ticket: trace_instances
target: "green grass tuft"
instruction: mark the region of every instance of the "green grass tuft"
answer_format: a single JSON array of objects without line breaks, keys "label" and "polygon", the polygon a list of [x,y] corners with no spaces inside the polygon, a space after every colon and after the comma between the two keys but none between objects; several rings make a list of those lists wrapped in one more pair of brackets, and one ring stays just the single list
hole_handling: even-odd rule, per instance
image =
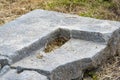
[{"label": "green grass tuft", "polygon": [[104,19],[119,20],[120,20],[118,17],[119,17],[119,15],[115,15],[117,14],[109,9],[113,8],[118,9],[118,7],[115,7],[118,5],[114,5],[116,4],[111,0],[49,0],[47,4],[46,5],[48,6],[44,6],[43,5],[44,9],[57,11],[61,12],[70,13],[77,14],[81,16],[91,17],[95,18]]}]

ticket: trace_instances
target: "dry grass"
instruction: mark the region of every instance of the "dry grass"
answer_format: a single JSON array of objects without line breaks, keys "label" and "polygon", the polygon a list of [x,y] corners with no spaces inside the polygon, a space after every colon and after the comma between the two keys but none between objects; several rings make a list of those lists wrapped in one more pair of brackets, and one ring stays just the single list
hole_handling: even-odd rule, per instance
[{"label": "dry grass", "polygon": [[103,19],[118,20],[119,22],[120,18],[120,0],[0,0],[0,24],[3,24],[8,22],[22,15],[23,14],[24,14],[35,9],[42,9],[51,10],[67,13],[77,14],[81,16],[86,16],[96,18]]},{"label": "dry grass", "polygon": [[99,79],[102,80],[120,80],[120,55],[118,55],[114,57],[109,59],[107,63],[108,64],[105,64],[101,66],[101,70],[100,70],[97,72],[95,73],[97,74]]},{"label": "dry grass", "polygon": [[3,24],[8,22],[24,14],[37,8],[39,8],[38,4],[40,3],[44,3],[46,1],[44,0],[0,0],[0,24]]},{"label": "dry grass", "polygon": [[55,49],[59,48],[60,47],[64,44],[66,43],[64,42],[66,42],[70,39],[63,37],[59,37],[50,42],[45,46],[44,52],[47,53],[48,53],[54,50]]},{"label": "dry grass", "polygon": [[83,80],[120,80],[120,55],[115,55],[115,56],[108,59],[106,63],[106,64],[101,65],[98,69],[91,71],[87,71],[85,74],[85,76]]}]

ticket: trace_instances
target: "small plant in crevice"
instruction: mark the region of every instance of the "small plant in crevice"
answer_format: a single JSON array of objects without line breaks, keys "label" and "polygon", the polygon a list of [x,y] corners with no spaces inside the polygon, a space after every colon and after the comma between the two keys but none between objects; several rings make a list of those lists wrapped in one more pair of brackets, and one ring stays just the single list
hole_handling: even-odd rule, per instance
[{"label": "small plant in crevice", "polygon": [[96,73],[96,69],[94,70],[86,70],[84,74],[84,78],[89,77],[93,80],[99,80],[98,77],[98,75]]},{"label": "small plant in crevice", "polygon": [[44,52],[47,53],[48,53],[54,50],[55,49],[59,48],[60,47],[64,44],[65,44],[65,41],[66,43],[69,39],[65,37],[59,37],[53,40],[48,43],[47,44],[45,47]]}]

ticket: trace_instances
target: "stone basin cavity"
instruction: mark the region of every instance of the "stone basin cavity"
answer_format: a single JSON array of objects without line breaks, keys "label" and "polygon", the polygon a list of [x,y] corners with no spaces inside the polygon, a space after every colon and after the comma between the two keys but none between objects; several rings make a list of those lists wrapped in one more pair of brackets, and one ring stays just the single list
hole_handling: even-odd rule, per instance
[{"label": "stone basin cavity", "polygon": [[[72,31],[68,29],[64,29],[60,28],[47,35],[46,37],[46,41],[43,47],[39,48],[36,51],[32,52],[32,54],[13,64],[12,67],[13,67],[17,69],[18,66],[20,66],[24,72],[24,70],[29,70],[29,69],[33,70],[37,69],[38,72],[43,75],[47,76],[49,79],[54,80],[64,80],[65,78],[67,79],[68,77],[71,79],[69,80],[77,78],[81,75],[82,75],[82,71],[83,71],[89,68],[89,69],[94,67],[94,65],[92,59],[96,54],[101,52],[107,46],[104,44],[96,43],[91,40],[92,39],[86,40],[78,38],[74,38],[73,35]],[[58,42],[56,46],[56,41],[59,41],[59,44]],[[61,76],[60,78],[58,77]],[[57,49],[56,47],[57,45]]]},{"label": "stone basin cavity", "polygon": [[[44,50],[42,50],[46,53],[48,53],[55,50],[55,49],[59,48],[63,45],[68,41],[69,41],[70,37],[70,35],[64,36],[65,35],[60,35],[62,34],[64,33],[60,33],[63,32],[65,33],[63,34],[70,33],[68,32],[64,32],[65,31],[61,29],[58,29],[61,31],[57,34],[60,34],[59,35],[55,36],[52,40],[48,40],[44,47]],[[58,33],[54,33],[55,34],[50,34],[53,35]],[[48,43],[48,41],[49,41],[49,42]]]}]

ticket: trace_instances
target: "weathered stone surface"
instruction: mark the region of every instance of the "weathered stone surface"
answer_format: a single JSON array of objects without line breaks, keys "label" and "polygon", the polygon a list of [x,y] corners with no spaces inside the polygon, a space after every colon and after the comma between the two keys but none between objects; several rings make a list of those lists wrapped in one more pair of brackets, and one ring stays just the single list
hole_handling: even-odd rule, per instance
[{"label": "weathered stone surface", "polygon": [[[117,54],[120,54],[120,22],[111,21],[105,20],[99,20],[91,18],[81,17],[76,15],[72,15],[66,14],[50,11],[38,10],[36,10],[20,17],[15,20],[0,27],[0,64],[2,64],[3,69],[6,65],[10,64],[11,68],[15,69],[15,70],[11,70],[3,76],[2,76],[0,80],[27,80],[31,78],[31,75],[33,80],[46,80],[46,76],[51,80],[73,80],[78,78],[82,78],[84,70],[99,66],[100,65],[104,62],[110,57]],[[49,53],[44,53],[43,50],[47,43],[53,40],[58,36],[61,37],[65,37],[69,39],[66,43],[59,48]],[[40,59],[39,59],[35,56],[38,54],[42,54],[44,58]],[[17,71],[19,74],[15,73],[17,69]],[[1,56],[6,58],[1,58]],[[11,77],[12,75],[13,79]]]},{"label": "weathered stone surface", "polygon": [[2,68],[0,71],[0,77],[6,73],[6,71],[7,73],[9,69],[10,71],[10,67],[7,65],[6,65],[3,67]]},{"label": "weathered stone surface", "polygon": [[72,37],[76,39],[81,39],[95,42],[106,42],[106,44],[109,39],[111,35],[112,34],[106,34],[104,35],[98,32],[94,32],[84,31],[76,30],[72,30]]},{"label": "weathered stone surface", "polygon": [[34,71],[25,71],[21,73],[18,74],[16,71],[17,70],[11,70],[9,71],[4,75],[1,77],[0,76],[0,80],[48,80],[46,76],[42,75],[41,75],[38,73]]},{"label": "weathered stone surface", "polygon": [[[11,58],[13,61],[14,62],[21,59],[23,57],[22,55],[26,56],[25,55],[30,53],[31,52],[30,49],[33,48],[35,48],[30,45],[31,44],[39,40],[43,37],[47,35],[48,34],[61,26],[65,28],[73,29],[76,30],[94,32],[101,33],[100,35],[106,36],[106,35],[110,34],[109,35],[115,30],[118,29],[120,24],[119,22],[103,20],[99,20],[90,18],[81,17],[74,15],[65,14],[56,12],[40,10],[36,10],[24,15],[17,19],[11,22],[0,27],[0,53],[1,55],[5,55]],[[108,38],[104,40],[102,41],[109,40],[107,39],[111,36],[107,36],[107,37]],[[96,42],[98,40],[97,38]],[[16,59],[15,57],[17,57],[17,59]],[[82,39],[84,38],[83,36]],[[41,46],[42,48],[42,43]],[[88,37],[87,39],[89,39]]]},{"label": "weathered stone surface", "polygon": [[110,52],[111,50],[112,55],[116,55],[116,54],[120,55],[120,28],[116,30],[115,30],[113,34],[112,35],[111,39],[109,40],[108,45],[110,48]]},{"label": "weathered stone surface", "polygon": [[20,66],[24,68],[26,68],[37,69],[46,71],[50,73],[50,78],[51,76],[52,80],[63,80],[63,79],[67,80],[69,76],[70,79],[73,79],[78,77],[83,74],[82,73],[81,71],[87,69],[89,67],[93,68],[92,61],[90,58],[91,58],[102,50],[107,46],[105,45],[103,45],[87,41],[85,41],[77,39],[71,39],[67,42],[61,47],[60,48],[53,51],[49,53],[45,53],[40,50],[35,53],[36,54],[41,54],[42,52],[43,56],[44,54],[43,59],[39,59],[34,55],[28,57],[12,65],[13,66],[15,67]]}]

